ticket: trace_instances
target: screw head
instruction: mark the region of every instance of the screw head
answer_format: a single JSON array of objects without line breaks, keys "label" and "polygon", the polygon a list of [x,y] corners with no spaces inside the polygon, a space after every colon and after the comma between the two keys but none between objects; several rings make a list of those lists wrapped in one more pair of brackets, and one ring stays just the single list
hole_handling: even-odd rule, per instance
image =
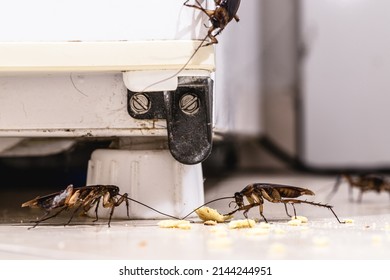
[{"label": "screw head", "polygon": [[129,104],[130,102],[130,107],[133,112],[137,114],[144,114],[149,111],[151,107],[151,103],[149,97],[142,93],[135,93],[130,99]]},{"label": "screw head", "polygon": [[198,112],[200,107],[200,102],[197,96],[190,93],[189,93],[182,96],[179,102],[180,109],[186,114],[192,115]]}]

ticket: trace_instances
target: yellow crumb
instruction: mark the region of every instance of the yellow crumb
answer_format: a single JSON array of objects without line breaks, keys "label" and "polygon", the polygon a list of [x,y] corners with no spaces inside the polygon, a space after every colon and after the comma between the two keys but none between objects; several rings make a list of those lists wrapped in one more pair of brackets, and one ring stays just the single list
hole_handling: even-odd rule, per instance
[{"label": "yellow crumb", "polygon": [[190,229],[191,227],[191,225],[189,221],[183,220],[163,220],[157,223],[160,228],[173,228],[186,229]]},{"label": "yellow crumb", "polygon": [[354,220],[352,219],[344,219],[343,222],[349,224],[355,223],[354,222]]},{"label": "yellow crumb", "polygon": [[221,214],[216,210],[205,206],[200,208],[195,211],[201,220],[206,221],[212,220],[220,223],[224,222],[233,218],[233,216],[231,215],[223,215]]},{"label": "yellow crumb", "polygon": [[204,221],[204,225],[210,226],[214,226],[217,225],[217,222],[213,220],[206,220],[208,221]]},{"label": "yellow crumb", "polygon": [[256,222],[254,220],[250,219],[246,219],[242,220],[234,220],[228,223],[230,224],[228,225],[229,229],[246,228],[251,228],[255,226]]}]

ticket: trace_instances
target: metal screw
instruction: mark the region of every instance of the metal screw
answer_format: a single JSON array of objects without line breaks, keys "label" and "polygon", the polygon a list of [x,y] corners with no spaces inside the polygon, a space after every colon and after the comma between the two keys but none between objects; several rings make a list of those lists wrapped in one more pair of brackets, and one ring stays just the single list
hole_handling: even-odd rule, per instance
[{"label": "metal screw", "polygon": [[130,100],[130,106],[131,110],[137,114],[144,114],[149,111],[150,107],[151,109],[151,104],[150,100],[145,94],[141,93],[137,93],[132,96]]},{"label": "metal screw", "polygon": [[189,114],[194,114],[198,112],[199,111],[200,103],[200,102],[197,96],[192,94],[186,94],[182,96],[179,103],[180,108],[184,113]]}]

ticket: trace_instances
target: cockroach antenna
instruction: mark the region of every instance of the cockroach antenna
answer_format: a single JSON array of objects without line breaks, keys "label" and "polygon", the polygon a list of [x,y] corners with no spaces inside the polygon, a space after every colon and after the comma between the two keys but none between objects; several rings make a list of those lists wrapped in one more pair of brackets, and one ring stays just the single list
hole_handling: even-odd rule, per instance
[{"label": "cockroach antenna", "polygon": [[147,208],[164,216],[165,216],[175,219],[180,220],[180,218],[164,213],[156,209],[141,202],[124,195],[118,194],[119,196],[124,197],[129,201],[131,201],[143,206]]},{"label": "cockroach antenna", "polygon": [[228,197],[223,197],[212,200],[207,202],[200,206],[196,208],[188,214],[182,218],[182,220],[186,219],[189,216],[201,208],[207,205],[217,201],[228,199],[234,199],[233,195]]}]

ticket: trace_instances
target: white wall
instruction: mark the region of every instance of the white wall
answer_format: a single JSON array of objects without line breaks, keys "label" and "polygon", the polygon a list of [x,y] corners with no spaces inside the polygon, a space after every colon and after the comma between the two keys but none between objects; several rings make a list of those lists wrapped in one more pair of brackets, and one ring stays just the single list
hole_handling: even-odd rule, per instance
[{"label": "white wall", "polygon": [[302,35],[306,45],[307,53],[302,65],[302,76],[303,80],[302,95],[304,103],[304,151],[303,158],[310,166],[325,167],[377,167],[390,166],[390,133],[388,127],[390,119],[390,27],[389,23],[390,1],[384,0],[370,0],[348,1],[332,0],[322,1],[302,0]]},{"label": "white wall", "polygon": [[232,20],[222,33],[218,37],[219,43],[216,47],[216,102],[217,106],[216,111],[216,120],[217,130],[226,131],[248,135],[258,135],[262,133],[263,129],[261,106],[262,102],[261,95],[262,79],[261,64],[262,60],[261,45],[262,41],[261,34],[261,5],[262,1],[256,0],[242,0],[237,15],[241,18],[238,23]]},{"label": "white wall", "polygon": [[[40,0],[0,0],[0,41],[78,41],[142,40],[175,39],[192,39],[197,38],[197,31],[204,30],[203,24],[205,17],[199,15],[199,11],[183,6],[184,0],[68,0],[64,1]],[[198,25],[192,25],[194,18]]]}]

